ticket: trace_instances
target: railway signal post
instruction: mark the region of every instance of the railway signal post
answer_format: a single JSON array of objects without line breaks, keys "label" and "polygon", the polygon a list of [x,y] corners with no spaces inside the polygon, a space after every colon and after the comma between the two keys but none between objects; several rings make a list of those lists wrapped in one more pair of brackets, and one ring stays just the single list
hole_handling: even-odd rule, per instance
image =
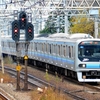
[{"label": "railway signal post", "polygon": [[20,72],[21,68],[19,62],[20,51],[19,50],[19,42],[16,42],[16,48],[17,60],[16,70],[17,72],[17,85],[16,90],[20,90]]},{"label": "railway signal post", "polygon": [[[34,37],[33,33],[34,34],[33,30],[34,32],[34,29],[32,28],[34,28],[31,22],[28,22],[28,17],[26,13],[27,12],[21,11],[19,15],[19,19],[12,22],[12,38],[16,43],[16,50],[18,54],[18,49],[20,34],[20,29],[25,30],[25,54],[24,58],[25,62],[25,70],[24,85],[24,90],[28,90],[28,80],[27,73],[27,69],[28,55],[27,57],[29,42],[30,44],[29,40],[30,42]],[[16,66],[17,74],[17,90],[20,90],[20,84],[19,86],[20,80],[20,72],[19,61],[18,63],[19,59],[17,59],[17,68]]]},{"label": "railway signal post", "polygon": [[[20,65],[19,64],[19,62],[18,51],[19,53],[18,48],[18,43],[20,36],[19,29],[20,29],[19,25],[19,21],[18,20],[14,20],[12,23],[12,38],[15,42],[16,43],[16,47],[17,61],[17,65],[16,66]],[[20,72],[21,71],[17,70],[17,83],[16,90],[20,90]]]},{"label": "railway signal post", "polygon": [[22,89],[27,91],[28,89],[28,81],[27,70],[28,56],[27,57],[29,43],[31,43],[29,41],[33,40],[34,36],[34,28],[32,23],[30,22],[28,22],[28,20],[30,17],[28,19],[28,16],[25,11],[21,11],[19,15],[19,19],[18,20],[14,20],[12,23],[12,38],[15,42],[16,44],[16,48],[17,62],[16,71],[17,69],[17,90],[20,90],[20,72],[21,68],[19,64],[19,58],[20,54],[18,53],[21,52],[17,49],[19,49],[20,41],[19,43],[20,39],[20,29],[23,30],[25,30],[25,54],[24,58],[25,62],[25,70],[24,85],[24,89]]},{"label": "railway signal post", "polygon": [[19,41],[20,34],[19,31],[19,24],[18,20],[14,20],[12,23],[12,38],[15,42],[18,41]]},{"label": "railway signal post", "polygon": [[24,57],[25,65],[25,72],[24,85],[24,90],[28,90],[28,80],[27,71],[28,73],[27,68],[27,64],[28,58],[27,53]]}]

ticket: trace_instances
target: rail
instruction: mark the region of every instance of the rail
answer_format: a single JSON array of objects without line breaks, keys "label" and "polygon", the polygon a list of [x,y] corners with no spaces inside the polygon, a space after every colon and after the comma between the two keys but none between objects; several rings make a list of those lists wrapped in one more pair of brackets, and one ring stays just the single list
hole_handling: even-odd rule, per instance
[{"label": "rail", "polygon": [[[45,81],[34,76],[30,74],[28,74],[28,83],[34,86],[34,85],[38,87],[44,88],[50,86],[54,88],[55,89],[62,91],[63,93],[67,94],[71,97],[78,100],[86,100],[86,99],[78,95],[74,94],[66,89],[61,88],[57,88],[55,85]],[[16,70],[11,68],[5,67],[5,70],[10,74],[16,76]],[[24,72],[20,72],[21,76],[22,81],[23,80]]]}]

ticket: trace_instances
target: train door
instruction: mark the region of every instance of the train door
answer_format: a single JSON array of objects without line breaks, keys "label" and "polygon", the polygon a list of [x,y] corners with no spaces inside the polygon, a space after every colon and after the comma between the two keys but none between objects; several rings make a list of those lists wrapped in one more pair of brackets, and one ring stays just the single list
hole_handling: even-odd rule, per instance
[{"label": "train door", "polygon": [[43,55],[44,62],[46,62],[47,54],[47,45],[45,41],[44,46],[44,57]]},{"label": "train door", "polygon": [[69,45],[68,48],[69,53],[68,51],[68,57],[67,61],[68,69],[73,70],[74,70],[74,49],[73,45]]},{"label": "train door", "polygon": [[40,50],[40,42],[37,42],[37,60],[40,60],[41,58],[41,56],[40,53],[41,55]]},{"label": "train door", "polygon": [[57,46],[55,42],[53,45],[53,49],[52,47],[53,51],[52,56],[53,54],[52,60],[54,61],[52,61],[55,66],[57,62]]},{"label": "train door", "polygon": [[57,59],[56,57],[57,61],[57,64],[60,68],[61,64],[61,45],[59,44],[57,44]]},{"label": "train door", "polygon": [[52,63],[54,66],[55,62],[54,64],[55,59],[54,48],[55,50],[53,42],[51,45],[51,65]]},{"label": "train door", "polygon": [[66,61],[66,47],[65,42],[62,46],[62,65],[65,69]]},{"label": "train door", "polygon": [[28,54],[29,58],[31,58],[31,41],[28,47]]},{"label": "train door", "polygon": [[49,46],[50,48],[50,54],[49,61],[50,59],[50,64],[55,64],[53,63],[54,61],[54,55],[53,57],[54,47],[52,42]]},{"label": "train door", "polygon": [[32,45],[31,50],[32,48],[32,53],[31,54],[32,58],[35,58],[34,53],[35,49],[34,46],[35,44],[33,40],[31,47]]},{"label": "train door", "polygon": [[46,42],[45,54],[45,59],[47,63],[49,59],[48,47],[48,42]]},{"label": "train door", "polygon": [[37,59],[37,42],[34,42],[34,58]]},{"label": "train door", "polygon": [[51,52],[51,45],[52,44],[48,43],[48,63],[50,63],[51,64],[52,62],[51,55],[52,57]]}]

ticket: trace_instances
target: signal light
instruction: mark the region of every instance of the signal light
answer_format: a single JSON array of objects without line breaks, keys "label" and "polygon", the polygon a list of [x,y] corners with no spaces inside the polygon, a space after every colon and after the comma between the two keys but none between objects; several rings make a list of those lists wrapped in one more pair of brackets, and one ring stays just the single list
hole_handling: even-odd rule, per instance
[{"label": "signal light", "polygon": [[15,41],[19,41],[20,34],[19,31],[19,22],[20,21],[16,20],[12,22],[12,39]]},{"label": "signal light", "polygon": [[17,33],[18,31],[17,27],[14,31],[14,33]]},{"label": "signal light", "polygon": [[27,20],[27,16],[25,12],[23,10],[19,15],[20,28],[21,29],[25,29],[26,28]]},{"label": "signal light", "polygon": [[26,30],[26,35],[25,33],[26,41],[31,41],[34,37],[34,32],[33,25],[31,23],[27,23]]}]

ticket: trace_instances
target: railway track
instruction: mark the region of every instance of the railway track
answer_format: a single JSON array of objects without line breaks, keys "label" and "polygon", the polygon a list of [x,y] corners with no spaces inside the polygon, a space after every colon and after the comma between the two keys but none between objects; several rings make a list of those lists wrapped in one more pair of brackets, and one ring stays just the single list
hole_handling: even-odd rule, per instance
[{"label": "railway track", "polygon": [[9,100],[11,99],[7,99],[9,98],[4,95],[5,94],[0,93],[0,100]]},{"label": "railway track", "polygon": [[[54,88],[55,89],[59,89],[57,90],[61,89],[59,90],[66,94],[68,94],[68,95],[76,100],[86,100],[86,99],[81,97],[77,95],[75,95],[69,91],[63,88],[57,88],[55,85],[42,80],[30,74],[28,74],[28,83],[32,85],[34,85],[38,87],[44,88],[49,86]],[[14,76],[16,76],[16,70],[11,68],[5,67],[5,70],[10,74]],[[20,76],[21,79],[24,80],[24,72],[20,72],[21,75]]]},{"label": "railway track", "polygon": [[[76,100],[88,100],[86,98],[79,95],[76,95],[75,92],[81,92],[79,91],[85,92],[83,90],[75,91],[76,90],[71,91],[67,90],[67,87],[66,89],[61,87],[58,87],[58,88],[54,85],[56,84],[52,84],[48,82],[44,81],[43,80],[36,77],[30,74],[28,74],[28,83],[32,85],[34,85],[38,87],[44,88],[45,87],[50,86],[63,92],[66,94],[70,95],[70,96]],[[6,71],[14,76],[16,76],[16,70],[8,67],[5,67],[5,69]],[[99,93],[100,89],[95,86],[90,86],[92,85],[86,84],[84,82],[84,86],[86,87],[90,87],[89,88],[97,90]],[[21,74],[21,76],[20,76],[23,81],[24,79],[24,72],[20,72]],[[78,84],[80,85],[80,83],[76,83]],[[77,82],[73,82],[75,83]],[[82,83],[81,85],[83,85]],[[72,80],[71,79],[71,81],[72,81]]]},{"label": "railway track", "polygon": [[1,88],[0,89],[0,100],[16,100],[13,96],[8,93],[6,93],[6,91]]}]

